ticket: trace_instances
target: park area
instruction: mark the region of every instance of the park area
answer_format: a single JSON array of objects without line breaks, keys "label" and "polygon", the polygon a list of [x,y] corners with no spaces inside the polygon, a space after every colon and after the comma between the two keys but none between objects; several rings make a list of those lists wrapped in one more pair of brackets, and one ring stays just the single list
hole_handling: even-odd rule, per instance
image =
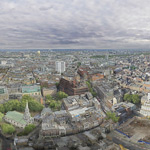
[{"label": "park area", "polygon": [[119,126],[117,129],[119,131],[126,135],[132,142],[136,142],[143,141],[150,143],[150,120],[148,119],[144,119],[136,117],[135,117],[131,119],[130,119],[125,123]]}]

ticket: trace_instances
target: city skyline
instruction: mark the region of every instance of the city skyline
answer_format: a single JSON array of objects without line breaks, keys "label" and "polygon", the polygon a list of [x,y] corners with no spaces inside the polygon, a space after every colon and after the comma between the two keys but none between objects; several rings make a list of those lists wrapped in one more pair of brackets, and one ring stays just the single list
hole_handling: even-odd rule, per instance
[{"label": "city skyline", "polygon": [[128,1],[130,0],[123,1],[113,0],[110,1],[106,0],[99,1],[97,0],[90,1],[82,0],[83,1],[75,0],[61,0],[61,2],[57,0],[54,1],[50,0],[42,0],[42,4],[40,0],[25,0],[27,1],[19,0],[20,1],[12,0],[6,0],[0,2],[0,7],[1,11],[0,16],[0,49],[6,49],[41,48],[49,48],[47,49],[56,48],[81,48],[112,49],[150,49],[149,40],[150,35],[149,32],[150,15],[149,4],[147,1],[142,2],[139,0]]}]

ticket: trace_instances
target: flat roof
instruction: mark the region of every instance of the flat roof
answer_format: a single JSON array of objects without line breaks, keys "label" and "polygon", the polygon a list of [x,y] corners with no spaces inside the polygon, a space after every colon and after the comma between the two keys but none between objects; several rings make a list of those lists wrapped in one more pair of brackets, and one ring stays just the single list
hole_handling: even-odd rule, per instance
[{"label": "flat roof", "polygon": [[70,113],[72,117],[77,117],[82,114],[86,112],[84,111],[86,111],[90,108],[83,107],[85,108],[81,108],[74,110],[68,112]]},{"label": "flat roof", "polygon": [[38,85],[35,85],[31,86],[22,86],[22,92],[25,93],[39,92],[40,92],[40,86]]}]

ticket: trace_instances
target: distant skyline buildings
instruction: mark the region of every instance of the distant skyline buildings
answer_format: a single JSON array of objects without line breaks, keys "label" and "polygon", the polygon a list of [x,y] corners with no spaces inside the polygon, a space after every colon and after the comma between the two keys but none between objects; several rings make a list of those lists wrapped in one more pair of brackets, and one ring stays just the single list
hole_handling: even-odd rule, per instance
[{"label": "distant skyline buildings", "polygon": [[55,48],[74,48],[78,49],[83,48],[93,49],[91,48],[102,49],[150,49],[150,43],[149,39],[150,35],[149,28],[150,19],[149,6],[149,1],[133,0],[120,1],[116,0],[100,0],[102,1],[94,0],[90,1],[84,0],[61,0],[61,2],[57,0],[43,0],[42,2],[38,0],[28,0],[24,1],[22,0],[18,1],[14,0],[7,0],[3,1],[0,1],[0,49],[19,49],[28,48],[26,49],[46,48],[50,49]]}]

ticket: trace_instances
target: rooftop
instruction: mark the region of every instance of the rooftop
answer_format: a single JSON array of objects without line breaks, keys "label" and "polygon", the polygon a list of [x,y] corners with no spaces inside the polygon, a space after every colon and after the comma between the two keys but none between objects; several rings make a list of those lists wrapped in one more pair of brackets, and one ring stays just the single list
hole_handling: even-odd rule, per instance
[{"label": "rooftop", "polygon": [[89,109],[85,107],[83,108],[81,108],[74,110],[68,112],[70,113],[72,117],[76,117],[81,116],[79,115],[84,113]]},{"label": "rooftop", "polygon": [[36,92],[40,92],[40,86],[34,85],[32,86],[22,86],[22,93],[29,93]]},{"label": "rooftop", "polygon": [[14,111],[10,111],[6,113],[5,117],[6,117],[13,120],[18,123],[25,125],[26,125],[26,122],[23,118],[24,115],[21,113]]}]

